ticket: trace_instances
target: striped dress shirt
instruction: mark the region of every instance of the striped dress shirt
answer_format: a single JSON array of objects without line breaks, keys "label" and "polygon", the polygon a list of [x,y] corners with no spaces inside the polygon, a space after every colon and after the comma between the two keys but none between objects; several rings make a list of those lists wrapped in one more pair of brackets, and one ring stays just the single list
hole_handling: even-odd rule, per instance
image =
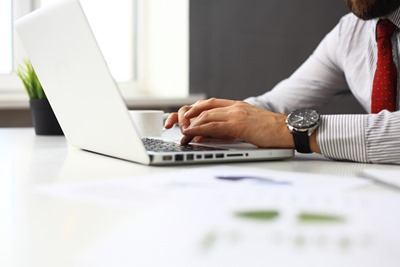
[{"label": "striped dress shirt", "polygon": [[[343,17],[337,25],[322,41],[314,52],[290,77],[276,85],[272,90],[258,97],[250,97],[244,101],[271,111],[286,114],[296,109],[309,107],[317,109],[344,94],[350,90],[366,111],[370,113],[372,87],[377,59],[376,26],[378,19],[363,21],[351,13]],[[383,163],[400,164],[400,111],[393,112],[383,111],[377,114],[321,115],[321,124],[317,131],[317,142],[324,156],[333,159],[369,163]],[[399,71],[400,32],[397,28],[392,38],[394,61]],[[400,24],[400,8],[387,17],[399,28]],[[397,81],[399,95],[400,81]],[[397,111],[399,108],[399,96],[397,102]]]}]

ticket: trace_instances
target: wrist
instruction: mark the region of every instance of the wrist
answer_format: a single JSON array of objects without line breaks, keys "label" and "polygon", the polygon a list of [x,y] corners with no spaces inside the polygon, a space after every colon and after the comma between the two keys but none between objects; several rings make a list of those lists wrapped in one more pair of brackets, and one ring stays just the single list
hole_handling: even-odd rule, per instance
[{"label": "wrist", "polygon": [[318,127],[320,123],[320,117],[319,113],[315,110],[307,108],[296,110],[289,114],[286,119],[286,124],[293,138],[295,148],[297,152],[302,153],[312,153],[316,151],[314,150],[319,150],[317,144],[316,140],[315,131]]},{"label": "wrist", "polygon": [[279,125],[278,129],[280,129],[277,136],[278,144],[279,147],[286,148],[290,148],[294,149],[295,148],[295,144],[291,133],[288,127],[287,126],[286,121],[287,115],[280,115],[280,116],[278,119],[277,125]]},{"label": "wrist", "polygon": [[[280,125],[280,130],[281,128],[280,134],[277,135],[283,138],[281,138],[282,144],[281,142],[280,147],[285,148],[290,148],[294,149],[295,147],[294,140],[292,135],[289,129],[286,124],[286,119],[287,115],[282,115],[283,119],[283,121],[281,117],[277,125]],[[311,151],[315,153],[321,154],[321,151],[318,144],[317,139],[317,130],[313,132],[313,133],[309,138],[309,142]]]}]

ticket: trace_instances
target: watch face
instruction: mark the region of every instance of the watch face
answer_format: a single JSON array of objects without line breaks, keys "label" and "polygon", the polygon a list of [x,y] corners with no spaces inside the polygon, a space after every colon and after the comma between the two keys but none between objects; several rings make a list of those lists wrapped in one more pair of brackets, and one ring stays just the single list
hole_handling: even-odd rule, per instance
[{"label": "watch face", "polygon": [[297,110],[291,113],[288,118],[287,120],[288,124],[295,128],[300,129],[307,129],[312,127],[316,125],[319,121],[320,120],[320,116],[317,111],[310,109],[300,109],[302,110]]}]

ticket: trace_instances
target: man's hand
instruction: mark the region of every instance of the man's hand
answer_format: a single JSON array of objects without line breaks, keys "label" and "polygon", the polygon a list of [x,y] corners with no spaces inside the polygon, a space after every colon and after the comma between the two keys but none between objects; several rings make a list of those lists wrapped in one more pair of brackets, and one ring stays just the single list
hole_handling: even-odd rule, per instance
[{"label": "man's hand", "polygon": [[212,98],[207,100],[197,102],[190,106],[184,106],[176,113],[171,114],[164,125],[168,129],[172,127],[177,122],[184,136],[180,143],[187,144],[195,137],[197,142],[202,137],[208,137],[224,139],[239,139],[253,144],[259,147],[290,148],[294,147],[293,138],[285,124],[286,115],[274,113],[265,110],[251,105],[246,102]]}]

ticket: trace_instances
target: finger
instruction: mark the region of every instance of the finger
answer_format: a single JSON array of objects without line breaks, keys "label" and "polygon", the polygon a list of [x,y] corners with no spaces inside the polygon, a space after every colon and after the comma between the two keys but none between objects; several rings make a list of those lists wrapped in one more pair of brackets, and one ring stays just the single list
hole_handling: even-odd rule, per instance
[{"label": "finger", "polygon": [[190,143],[193,139],[194,138],[193,136],[185,135],[181,138],[180,144],[181,142],[181,145],[186,145]]},{"label": "finger", "polygon": [[197,116],[203,112],[204,111],[217,108],[230,106],[237,102],[236,101],[223,99],[211,98],[210,99],[202,101],[196,102],[196,104],[192,105],[191,108],[186,111],[184,115],[187,118],[192,118]]},{"label": "finger", "polygon": [[[186,145],[193,141],[194,142],[199,142],[198,139],[203,135],[192,134],[188,134],[188,130],[193,128],[197,129],[196,127],[209,123],[219,121],[224,121],[226,117],[226,112],[223,112],[223,109],[219,109],[208,112],[204,112],[198,117],[191,122],[190,126],[186,128],[182,128],[181,130],[184,135],[181,140],[181,145]],[[200,141],[202,140],[201,138]]]},{"label": "finger", "polygon": [[188,106],[184,106],[180,108],[178,112],[178,123],[181,130],[182,132],[185,128],[189,127],[190,123],[190,119],[185,117],[184,115],[187,111],[191,109],[193,107]]},{"label": "finger", "polygon": [[169,129],[173,127],[178,121],[178,115],[175,111],[174,113],[171,113],[166,120],[164,126],[167,129]]},{"label": "finger", "polygon": [[203,136],[197,136],[193,138],[192,142],[199,143],[203,141]]},{"label": "finger", "polygon": [[198,143],[202,142],[203,138],[202,136],[194,136],[196,137],[188,136],[183,136],[180,143],[182,144],[180,145],[186,145],[190,143],[191,142]]},{"label": "finger", "polygon": [[218,108],[211,110],[207,111],[203,111],[200,115],[191,121],[189,128],[203,124],[204,124],[212,122],[217,122],[228,121],[229,119],[229,115],[228,110],[230,108]]},{"label": "finger", "polygon": [[217,138],[228,139],[235,138],[234,133],[234,132],[230,130],[232,129],[228,123],[224,122],[218,122],[212,121],[214,122],[211,122],[195,126],[192,126],[184,130],[184,135],[187,136],[192,136],[191,140],[196,136],[208,136],[212,138]]},{"label": "finger", "polygon": [[222,108],[216,108],[212,110],[203,112],[197,117],[191,121],[189,126],[187,127],[182,127],[181,130],[184,135],[181,140],[181,145],[185,145],[193,141],[193,138],[196,138],[196,136],[202,136],[200,135],[187,134],[186,131],[187,129],[212,122],[219,121],[225,121],[228,119],[226,109],[228,109],[224,107]]}]

